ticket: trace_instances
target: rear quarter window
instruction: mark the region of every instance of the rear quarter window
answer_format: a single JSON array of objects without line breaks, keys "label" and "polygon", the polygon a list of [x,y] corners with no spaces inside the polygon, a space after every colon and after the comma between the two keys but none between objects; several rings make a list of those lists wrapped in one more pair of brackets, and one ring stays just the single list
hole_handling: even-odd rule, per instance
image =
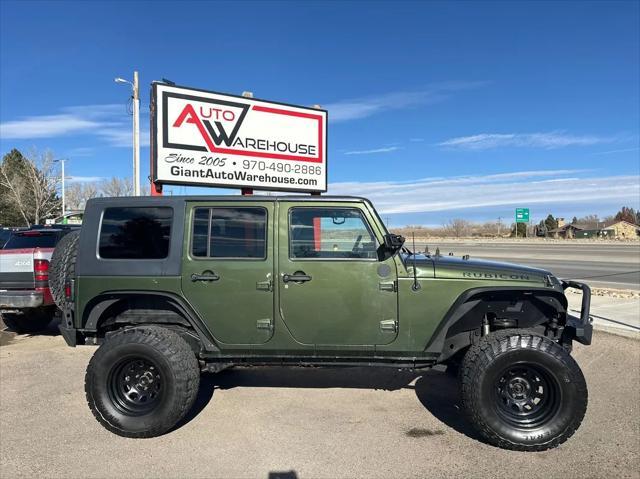
[{"label": "rear quarter window", "polygon": [[100,228],[98,251],[100,259],[165,259],[169,253],[171,229],[173,217],[173,209],[169,207],[112,207],[104,210]]}]

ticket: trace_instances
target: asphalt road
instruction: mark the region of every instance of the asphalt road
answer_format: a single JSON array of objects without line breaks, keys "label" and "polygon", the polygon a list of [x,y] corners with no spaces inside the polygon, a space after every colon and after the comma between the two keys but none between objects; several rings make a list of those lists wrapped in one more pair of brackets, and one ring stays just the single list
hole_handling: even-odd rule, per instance
[{"label": "asphalt road", "polygon": [[[626,289],[640,289],[640,244],[596,244],[574,243],[527,243],[523,242],[501,243],[484,243],[480,241],[442,242],[433,241],[428,243],[430,252],[435,252],[435,246],[439,247],[442,254],[453,252],[457,257],[468,253],[471,258],[479,258],[516,263],[547,269],[562,278],[582,280],[595,287]],[[415,247],[419,251],[423,251],[427,243],[418,240]]]},{"label": "asphalt road", "polygon": [[385,369],[344,368],[340,369],[265,368],[228,370],[218,375],[204,375],[197,403],[185,424],[160,438],[137,440],[121,438],[104,430],[93,418],[86,404],[83,389],[84,370],[94,349],[90,347],[68,348],[58,335],[16,336],[0,331],[0,477],[52,477],[257,478],[264,479],[433,477],[438,478],[536,478],[563,477],[569,478],[640,477],[640,349],[636,340],[596,332],[592,347],[576,346],[575,356],[584,371],[589,386],[590,402],[583,425],[568,442],[556,449],[539,453],[522,453],[501,450],[481,442],[460,414],[455,380],[441,372],[411,373]]}]

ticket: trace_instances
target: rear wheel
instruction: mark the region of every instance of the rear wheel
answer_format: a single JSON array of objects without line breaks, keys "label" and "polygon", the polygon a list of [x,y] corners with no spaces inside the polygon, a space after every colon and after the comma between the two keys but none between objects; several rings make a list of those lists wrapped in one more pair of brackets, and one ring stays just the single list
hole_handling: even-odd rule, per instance
[{"label": "rear wheel", "polygon": [[200,373],[198,363],[194,353],[183,339],[175,332],[162,327],[146,326],[122,330],[110,336],[96,352],[88,365],[85,381],[85,388],[88,404],[96,419],[109,431],[125,437],[153,437],[165,433],[177,424],[190,409],[197,395]]},{"label": "rear wheel", "polygon": [[30,334],[42,331],[47,327],[53,318],[53,313],[52,309],[42,308],[15,313],[2,313],[0,316],[6,327],[19,334]]},{"label": "rear wheel", "polygon": [[585,415],[588,397],[585,379],[575,360],[560,346],[548,338],[523,330],[504,330],[485,336],[466,353],[461,368],[461,391],[463,407],[467,416],[482,436],[490,443],[502,448],[527,451],[538,451],[555,447],[568,439],[577,429]]}]

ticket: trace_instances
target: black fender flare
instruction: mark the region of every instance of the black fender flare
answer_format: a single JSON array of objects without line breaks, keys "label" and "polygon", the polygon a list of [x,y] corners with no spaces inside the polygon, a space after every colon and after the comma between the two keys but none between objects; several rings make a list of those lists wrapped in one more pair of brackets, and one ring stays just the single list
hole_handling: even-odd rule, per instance
[{"label": "black fender flare", "polygon": [[[474,296],[481,296],[485,294],[494,292],[498,293],[513,292],[523,295],[540,296],[550,296],[558,302],[558,306],[567,311],[567,301],[563,292],[553,289],[541,287],[513,286],[487,286],[468,289],[461,293],[449,309],[436,329],[425,347],[425,352],[439,354],[445,353],[445,345],[449,330],[465,317],[464,316],[483,300],[482,296],[474,300]],[[449,356],[459,348],[452,351],[447,351],[446,355]]]},{"label": "black fender flare", "polygon": [[97,333],[98,328],[98,324],[105,311],[111,306],[124,299],[132,298],[138,296],[153,296],[167,300],[170,303],[178,310],[181,315],[191,326],[197,334],[201,342],[204,349],[208,352],[219,352],[220,350],[215,339],[203,321],[194,309],[182,298],[174,293],[166,291],[132,290],[120,291],[114,290],[104,292],[92,298],[83,311],[82,326],[81,331]]}]

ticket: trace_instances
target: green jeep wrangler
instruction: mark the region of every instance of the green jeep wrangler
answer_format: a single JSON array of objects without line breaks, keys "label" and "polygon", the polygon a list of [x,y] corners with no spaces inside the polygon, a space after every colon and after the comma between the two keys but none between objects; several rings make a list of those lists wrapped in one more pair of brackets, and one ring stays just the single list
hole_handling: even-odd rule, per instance
[{"label": "green jeep wrangler", "polygon": [[[556,446],[571,436],[580,424],[587,408],[587,388],[583,374],[570,355],[573,340],[590,345],[592,330],[589,315],[590,290],[585,284],[559,280],[547,271],[509,264],[411,252],[403,246],[404,238],[389,233],[371,203],[364,198],[304,196],[198,196],[173,197],[99,198],[88,202],[81,231],[67,235],[54,251],[50,284],[55,301],[62,310],[61,331],[68,345],[100,345],[87,367],[85,386],[88,403],[97,420],[110,431],[126,437],[153,437],[171,430],[190,409],[198,392],[200,371],[217,372],[232,366],[370,366],[417,369],[443,364],[459,373],[462,406],[468,418],[487,442],[507,449],[541,450]],[[581,318],[568,315],[565,288],[580,288],[583,292]]]}]

